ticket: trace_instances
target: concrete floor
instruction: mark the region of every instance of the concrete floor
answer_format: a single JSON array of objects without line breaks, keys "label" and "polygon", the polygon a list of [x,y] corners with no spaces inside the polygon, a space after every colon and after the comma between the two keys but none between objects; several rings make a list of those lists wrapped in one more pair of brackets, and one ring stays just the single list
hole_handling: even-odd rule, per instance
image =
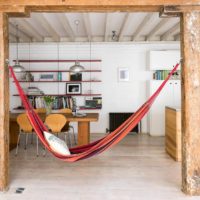
[{"label": "concrete floor", "polygon": [[[150,137],[147,135],[128,135],[122,142],[110,150],[100,155],[93,158],[75,163],[66,163],[55,158],[49,154],[45,157],[40,156],[36,158],[36,151],[35,146],[30,145],[26,151],[20,145],[18,157],[14,157],[14,151],[11,152],[10,159],[10,188],[8,192],[4,193],[0,193],[0,200],[62,200],[145,200],[149,199],[158,200],[165,200],[200,199],[200,197],[188,197],[181,192],[181,168],[180,164],[171,159],[165,152],[164,147],[164,137]],[[22,187],[26,189],[20,194],[15,193],[18,187]],[[95,135],[94,140],[99,136]],[[40,151],[42,155],[41,147]]]}]

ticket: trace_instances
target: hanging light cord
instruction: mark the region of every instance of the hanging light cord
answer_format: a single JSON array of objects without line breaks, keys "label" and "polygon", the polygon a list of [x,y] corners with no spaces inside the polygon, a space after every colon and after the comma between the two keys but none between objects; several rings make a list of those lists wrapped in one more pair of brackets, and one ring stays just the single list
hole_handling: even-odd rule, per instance
[{"label": "hanging light cord", "polygon": [[[91,38],[90,41],[90,95],[92,93],[91,86],[92,83],[91,80],[92,82],[91,77]],[[91,98],[92,100],[92,97]]]},{"label": "hanging light cord", "polygon": [[60,57],[59,56],[59,43],[57,43],[57,52],[58,66],[58,72],[57,76],[58,82],[58,94],[60,94],[59,88],[60,82],[61,81],[60,78],[61,77],[60,74],[59,68],[60,69],[59,63],[60,65],[59,61]]},{"label": "hanging light cord", "polygon": [[[79,20],[75,20],[76,29],[76,33],[78,37],[79,29],[78,28],[79,24]],[[76,61],[78,61],[78,44],[76,44],[76,48],[77,56]]]},{"label": "hanging light cord", "polygon": [[18,44],[19,40],[18,31],[18,25],[16,25],[16,31],[17,43],[17,47],[16,45],[17,49],[17,62],[18,60]]}]

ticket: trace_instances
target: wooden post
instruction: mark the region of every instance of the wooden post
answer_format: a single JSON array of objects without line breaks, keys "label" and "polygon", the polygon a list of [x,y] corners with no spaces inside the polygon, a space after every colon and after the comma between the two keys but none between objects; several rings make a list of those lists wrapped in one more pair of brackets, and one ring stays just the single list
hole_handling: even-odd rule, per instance
[{"label": "wooden post", "polygon": [[187,12],[182,14],[181,19],[181,48],[183,60],[182,67],[182,159],[182,189],[186,194],[193,195],[200,195],[200,12]]},{"label": "wooden post", "polygon": [[0,191],[3,191],[7,189],[8,183],[8,177],[9,157],[9,78],[8,67],[5,61],[8,57],[8,19],[7,14],[0,12]]}]

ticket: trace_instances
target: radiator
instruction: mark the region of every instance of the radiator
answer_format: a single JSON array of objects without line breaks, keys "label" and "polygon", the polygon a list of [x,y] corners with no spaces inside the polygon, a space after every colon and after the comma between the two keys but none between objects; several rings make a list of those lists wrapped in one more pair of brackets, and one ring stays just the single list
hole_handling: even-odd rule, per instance
[{"label": "radiator", "polygon": [[[116,113],[109,113],[109,132],[112,132],[113,131],[121,125],[124,121],[130,117],[133,113],[125,113],[120,112]],[[142,131],[140,131],[141,123],[141,122],[135,126],[136,127],[129,132],[136,132],[138,133]]]}]

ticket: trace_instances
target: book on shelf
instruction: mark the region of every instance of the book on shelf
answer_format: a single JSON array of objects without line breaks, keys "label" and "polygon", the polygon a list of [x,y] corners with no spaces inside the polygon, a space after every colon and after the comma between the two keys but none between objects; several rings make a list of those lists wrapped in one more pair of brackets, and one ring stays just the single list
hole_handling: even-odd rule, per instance
[{"label": "book on shelf", "polygon": [[[170,72],[170,70],[156,70],[153,74],[153,79],[156,80],[165,80],[168,76]],[[175,72],[174,72],[170,79],[179,80],[180,78],[180,70],[179,70]]]},{"label": "book on shelf", "polygon": [[[71,110],[73,106],[72,97],[64,97],[60,96],[58,97],[59,96],[55,97],[52,107],[53,110],[61,109],[66,108],[70,108]],[[44,97],[36,97],[30,96],[29,99],[29,101],[33,107],[34,108],[45,108],[46,106],[44,99]]]}]

